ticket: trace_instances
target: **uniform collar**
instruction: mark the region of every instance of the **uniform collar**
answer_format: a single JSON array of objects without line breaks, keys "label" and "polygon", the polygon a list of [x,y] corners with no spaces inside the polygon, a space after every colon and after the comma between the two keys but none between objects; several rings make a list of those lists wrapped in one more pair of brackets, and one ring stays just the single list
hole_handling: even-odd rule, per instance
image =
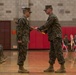
[{"label": "uniform collar", "polygon": [[53,13],[50,13],[49,16],[53,15]]}]

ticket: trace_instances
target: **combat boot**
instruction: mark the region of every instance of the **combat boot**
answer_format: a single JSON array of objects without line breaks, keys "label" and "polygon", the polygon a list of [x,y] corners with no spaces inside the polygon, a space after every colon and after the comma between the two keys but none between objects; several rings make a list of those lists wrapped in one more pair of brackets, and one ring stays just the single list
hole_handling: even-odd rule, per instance
[{"label": "combat boot", "polygon": [[1,59],[5,62],[7,59],[7,57],[3,56]]},{"label": "combat boot", "polygon": [[50,65],[48,69],[44,70],[44,72],[54,72],[54,70],[53,65]]},{"label": "combat boot", "polygon": [[4,63],[5,61],[4,60],[0,60],[0,64]]},{"label": "combat boot", "polygon": [[19,73],[28,73],[30,72],[26,70],[26,68],[25,70],[23,66],[19,66],[18,74]]},{"label": "combat boot", "polygon": [[55,73],[66,73],[66,71],[64,65],[61,65],[60,70],[59,68],[56,72],[55,70]]}]

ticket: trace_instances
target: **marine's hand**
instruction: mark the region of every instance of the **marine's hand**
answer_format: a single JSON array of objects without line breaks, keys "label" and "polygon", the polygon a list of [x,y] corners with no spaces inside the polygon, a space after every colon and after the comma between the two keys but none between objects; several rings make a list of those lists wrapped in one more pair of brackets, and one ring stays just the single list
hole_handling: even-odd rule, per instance
[{"label": "marine's hand", "polygon": [[35,29],[33,28],[35,27],[31,26],[32,29]]},{"label": "marine's hand", "polygon": [[36,30],[39,28],[37,27],[33,28]]}]

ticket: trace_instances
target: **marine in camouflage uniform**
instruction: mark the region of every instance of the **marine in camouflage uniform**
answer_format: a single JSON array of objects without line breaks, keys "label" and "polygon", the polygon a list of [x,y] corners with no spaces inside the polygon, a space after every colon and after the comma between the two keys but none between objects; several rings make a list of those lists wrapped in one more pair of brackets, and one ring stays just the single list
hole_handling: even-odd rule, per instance
[{"label": "marine in camouflage uniform", "polygon": [[[62,47],[62,36],[61,27],[58,20],[57,16],[54,15],[52,11],[53,9],[51,5],[46,5],[45,11],[47,15],[48,13],[49,16],[45,24],[39,28],[38,29],[39,31],[44,32],[48,34],[48,39],[50,42],[50,48],[49,59],[50,67],[47,69],[43,71],[46,72],[54,72],[54,68],[53,67],[54,64],[56,59],[56,57],[58,61],[61,66],[61,68],[59,70],[55,71],[56,73],[60,73],[65,72],[65,68],[64,65],[65,61],[63,56]],[[50,12],[49,13],[49,11],[50,11]]]},{"label": "marine in camouflage uniform", "polygon": [[0,64],[1,64],[6,61],[6,57],[4,55],[3,51],[3,47],[0,43]]},{"label": "marine in camouflage uniform", "polygon": [[3,58],[3,48],[1,44],[0,47],[0,64],[3,63],[2,56]]},{"label": "marine in camouflage uniform", "polygon": [[[31,10],[30,12],[30,8],[24,8],[23,11],[24,16],[18,20],[16,29],[17,33],[17,37],[18,47],[18,59],[19,71],[17,72],[22,73],[26,73],[27,72],[28,74],[28,71],[24,69],[24,68],[23,65],[24,67],[24,62],[26,59],[26,58],[28,47],[29,38],[30,32],[32,29],[29,25],[29,21],[26,19],[30,16]],[[29,15],[29,16],[28,17],[28,15]]]}]

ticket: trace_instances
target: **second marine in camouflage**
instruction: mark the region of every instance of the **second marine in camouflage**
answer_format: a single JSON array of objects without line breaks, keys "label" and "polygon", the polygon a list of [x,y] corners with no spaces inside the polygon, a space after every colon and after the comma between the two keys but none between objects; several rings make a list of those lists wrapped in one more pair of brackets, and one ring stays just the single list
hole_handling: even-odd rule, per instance
[{"label": "second marine in camouflage", "polygon": [[30,8],[24,8],[23,11],[23,17],[18,20],[17,25],[16,32],[17,30],[17,36],[18,50],[18,62],[19,68],[18,72],[21,73],[26,73],[30,72],[25,69],[24,68],[24,62],[26,59],[26,58],[28,47],[29,38],[30,32],[33,28],[32,29],[29,25],[29,21],[26,19],[30,16],[31,10],[30,12]]},{"label": "second marine in camouflage", "polygon": [[62,73],[66,72],[65,69],[64,65],[65,61],[63,56],[62,47],[62,36],[61,27],[58,20],[57,16],[53,14],[53,9],[51,5],[46,5],[45,10],[43,11],[47,12],[45,13],[49,15],[49,16],[45,24],[36,30],[40,30],[38,31],[44,32],[48,34],[48,39],[50,42],[50,48],[49,57],[49,61],[50,65],[48,69],[44,70],[44,72],[54,72],[54,70],[53,66],[55,62],[56,58],[57,58],[58,61],[61,66],[59,70],[55,71],[57,73]]}]

